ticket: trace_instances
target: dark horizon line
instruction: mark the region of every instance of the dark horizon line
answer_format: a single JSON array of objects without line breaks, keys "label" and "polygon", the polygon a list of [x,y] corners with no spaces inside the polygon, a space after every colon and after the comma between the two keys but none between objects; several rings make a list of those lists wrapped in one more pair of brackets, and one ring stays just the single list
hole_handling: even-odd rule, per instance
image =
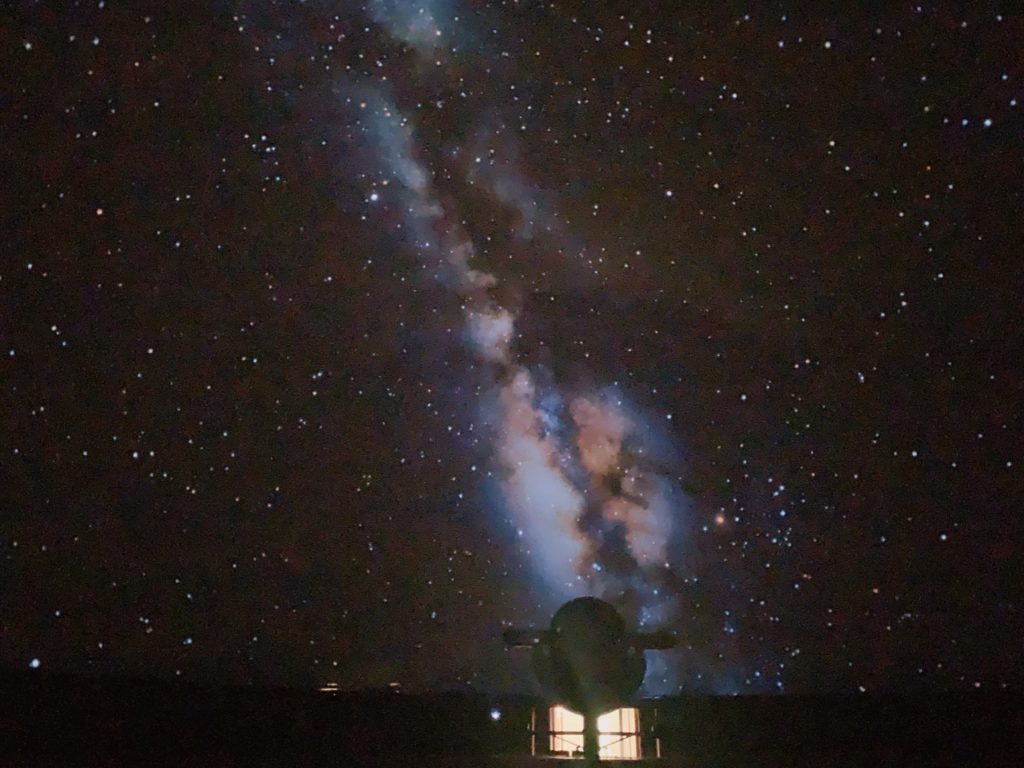
[{"label": "dark horizon line", "polygon": [[[165,687],[184,689],[261,692],[304,695],[317,694],[324,698],[390,695],[414,697],[459,695],[490,700],[543,700],[544,695],[518,690],[491,690],[455,683],[433,688],[406,686],[399,681],[374,686],[344,687],[339,683],[336,690],[322,690],[333,681],[316,684],[275,684],[251,680],[247,682],[218,679],[199,680],[192,676],[170,677],[130,674],[101,674],[62,670],[22,669],[0,664],[0,689],[9,684],[44,683],[52,685],[57,683],[84,688]],[[637,701],[712,699],[850,699],[913,698],[921,696],[983,696],[995,694],[1024,697],[1024,678],[993,684],[967,685],[952,687],[924,683],[912,686],[896,686],[865,690],[835,688],[812,692],[805,689],[718,693],[691,689],[672,694],[637,696]]]}]

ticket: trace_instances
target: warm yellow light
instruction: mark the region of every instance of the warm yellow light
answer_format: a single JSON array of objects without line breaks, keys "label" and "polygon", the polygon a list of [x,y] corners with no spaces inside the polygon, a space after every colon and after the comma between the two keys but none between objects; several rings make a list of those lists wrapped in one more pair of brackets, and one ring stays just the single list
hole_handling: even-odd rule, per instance
[{"label": "warm yellow light", "polygon": [[549,713],[550,751],[554,753],[565,752],[571,755],[583,752],[583,741],[584,719],[582,715],[560,706],[552,706]]},{"label": "warm yellow light", "polygon": [[[639,731],[639,709],[631,707],[625,707],[600,715],[597,722],[598,732],[599,758],[604,759],[631,760],[641,758]],[[570,755],[582,753],[584,737],[584,719],[582,715],[560,706],[552,706],[549,713],[550,733],[550,752],[555,753],[566,753]]]}]

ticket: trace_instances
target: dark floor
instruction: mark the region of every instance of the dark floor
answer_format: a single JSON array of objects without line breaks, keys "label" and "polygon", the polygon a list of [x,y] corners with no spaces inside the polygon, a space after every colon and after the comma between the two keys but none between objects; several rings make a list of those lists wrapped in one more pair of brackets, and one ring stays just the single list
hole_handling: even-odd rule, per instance
[{"label": "dark floor", "polygon": [[[500,766],[504,768],[568,764],[564,761],[537,761],[528,756],[530,699],[466,694],[410,695],[388,691],[336,694],[269,689],[200,687],[136,681],[111,682],[18,673],[0,677],[0,766],[190,766],[203,767],[320,765],[327,766]],[[1024,767],[1024,700],[1019,695],[978,693],[911,696],[682,698],[657,701],[664,766],[722,767],[935,766]],[[497,722],[489,716],[495,707],[503,713]]]}]

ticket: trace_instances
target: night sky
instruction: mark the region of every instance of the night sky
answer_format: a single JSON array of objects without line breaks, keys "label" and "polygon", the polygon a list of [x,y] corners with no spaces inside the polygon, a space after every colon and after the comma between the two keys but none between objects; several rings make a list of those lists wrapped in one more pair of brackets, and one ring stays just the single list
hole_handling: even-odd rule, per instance
[{"label": "night sky", "polygon": [[209,2],[206,7],[112,1],[4,4],[0,30],[0,664],[13,669],[238,683],[525,690],[531,685],[526,657],[502,648],[503,628],[545,624],[562,600],[589,593],[613,601],[634,625],[675,630],[683,648],[651,658],[646,692],[770,693],[1010,687],[1023,679],[1024,506],[1021,197],[1024,164],[1024,18],[1008,4],[887,3],[888,9],[824,16],[818,4],[526,2]]}]

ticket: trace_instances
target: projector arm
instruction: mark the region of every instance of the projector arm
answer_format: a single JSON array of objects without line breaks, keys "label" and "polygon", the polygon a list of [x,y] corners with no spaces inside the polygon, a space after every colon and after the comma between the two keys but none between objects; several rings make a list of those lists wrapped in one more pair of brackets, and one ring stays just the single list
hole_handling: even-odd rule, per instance
[{"label": "projector arm", "polygon": [[670,632],[666,630],[661,630],[656,632],[646,633],[633,633],[629,634],[627,639],[629,644],[639,649],[646,650],[665,650],[670,649],[676,646],[678,642],[676,637]]},{"label": "projector arm", "polygon": [[[644,633],[629,633],[626,637],[627,644],[641,650],[666,650],[675,647],[678,641],[674,635],[666,630]],[[506,647],[532,647],[543,644],[550,644],[551,631],[546,630],[508,628],[501,634]]]},{"label": "projector arm", "polygon": [[549,632],[544,630],[508,628],[502,636],[506,646],[511,647],[531,647],[542,644],[547,643],[549,639]]}]

